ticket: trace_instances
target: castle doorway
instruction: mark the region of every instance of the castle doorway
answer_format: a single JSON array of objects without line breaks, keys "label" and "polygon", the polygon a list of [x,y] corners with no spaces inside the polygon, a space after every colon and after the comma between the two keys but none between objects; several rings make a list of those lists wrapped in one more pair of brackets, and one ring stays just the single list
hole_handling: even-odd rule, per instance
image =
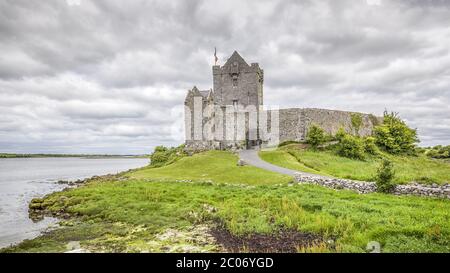
[{"label": "castle doorway", "polygon": [[249,130],[248,132],[247,130],[245,140],[246,145],[246,149],[253,149],[258,146],[259,146],[260,142],[259,140],[250,140],[249,134]]}]

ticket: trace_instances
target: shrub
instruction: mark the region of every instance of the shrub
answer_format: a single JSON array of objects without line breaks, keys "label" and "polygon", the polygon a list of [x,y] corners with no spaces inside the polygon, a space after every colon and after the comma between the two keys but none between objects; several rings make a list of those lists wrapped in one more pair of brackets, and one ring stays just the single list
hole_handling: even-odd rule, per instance
[{"label": "shrub", "polygon": [[363,158],[364,160],[364,146],[362,140],[358,137],[352,136],[348,134],[345,134],[342,138],[337,146],[337,150],[339,155],[345,157],[362,160]]},{"label": "shrub", "polygon": [[387,159],[383,159],[379,168],[377,171],[376,180],[377,191],[380,192],[387,193],[392,191],[394,187],[394,185],[392,181],[394,177],[395,176],[393,163],[389,160]]},{"label": "shrub", "polygon": [[316,148],[327,141],[327,137],[324,130],[318,126],[314,125],[311,125],[308,131],[306,138],[306,142],[310,144],[314,148]]},{"label": "shrub", "polygon": [[164,166],[170,164],[174,162],[187,154],[184,151],[184,145],[179,145],[181,146],[168,148],[163,146],[159,146],[155,147],[154,151],[150,156],[150,161],[151,159],[150,165],[154,167],[159,167]]},{"label": "shrub", "polygon": [[408,127],[404,121],[400,119],[396,113],[388,113],[385,110],[384,115],[383,123],[381,125],[374,127],[374,133],[376,140],[376,144],[383,149],[388,152],[394,154],[399,154],[403,153],[408,154],[413,154],[415,149],[415,143],[419,141],[417,137],[417,131]]},{"label": "shrub", "polygon": [[446,159],[450,158],[450,145],[445,146],[439,145],[433,147],[432,148],[427,150],[425,153],[428,157],[439,159]]},{"label": "shrub", "polygon": [[154,150],[154,152],[165,152],[169,149],[163,146],[156,146]]},{"label": "shrub", "polygon": [[156,151],[156,150],[151,154],[150,158],[151,160],[150,165],[155,166],[161,166],[165,164],[169,159],[170,153],[169,153],[166,151]]},{"label": "shrub", "polygon": [[376,145],[376,139],[373,137],[365,137],[363,140],[364,147],[364,151],[369,154],[374,155],[378,154],[378,148]]},{"label": "shrub", "polygon": [[344,128],[342,127],[340,127],[336,133],[334,138],[338,141],[340,142],[347,134]]}]

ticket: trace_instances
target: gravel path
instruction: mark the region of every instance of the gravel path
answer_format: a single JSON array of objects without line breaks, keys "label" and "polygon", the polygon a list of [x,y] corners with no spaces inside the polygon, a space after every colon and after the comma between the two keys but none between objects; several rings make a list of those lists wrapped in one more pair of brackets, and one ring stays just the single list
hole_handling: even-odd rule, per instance
[{"label": "gravel path", "polygon": [[248,149],[250,150],[242,150],[239,152],[239,156],[241,160],[243,160],[246,164],[251,165],[256,167],[286,175],[293,176],[296,174],[301,174],[315,177],[320,178],[325,178],[325,176],[318,175],[289,169],[277,166],[267,162],[261,159],[258,154],[259,150]]}]

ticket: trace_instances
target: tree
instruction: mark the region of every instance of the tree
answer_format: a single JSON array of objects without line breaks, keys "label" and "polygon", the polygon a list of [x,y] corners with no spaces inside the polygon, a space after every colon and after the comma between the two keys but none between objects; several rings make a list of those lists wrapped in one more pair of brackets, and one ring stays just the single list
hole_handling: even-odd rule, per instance
[{"label": "tree", "polygon": [[317,147],[325,142],[327,138],[323,129],[318,126],[313,124],[314,125],[311,125],[307,133],[306,139],[307,143],[312,144],[310,145],[314,148],[318,148]]},{"label": "tree", "polygon": [[392,181],[394,177],[395,176],[393,163],[389,160],[385,158],[386,159],[383,159],[377,173],[376,179],[377,191],[387,193],[392,191],[394,187],[394,185]]},{"label": "tree", "polygon": [[376,144],[383,149],[388,152],[394,154],[399,154],[403,153],[408,154],[413,154],[414,152],[415,144],[419,141],[417,137],[417,130],[409,128],[404,121],[399,118],[397,113],[392,112],[388,113],[386,110],[384,113],[383,123],[381,125],[374,127],[374,135],[376,139]]}]

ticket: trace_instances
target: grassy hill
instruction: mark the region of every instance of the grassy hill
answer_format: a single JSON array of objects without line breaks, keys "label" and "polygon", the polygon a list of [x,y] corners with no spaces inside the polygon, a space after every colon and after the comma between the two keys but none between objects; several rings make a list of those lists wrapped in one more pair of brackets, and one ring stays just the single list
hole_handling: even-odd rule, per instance
[{"label": "grassy hill", "polygon": [[264,170],[251,166],[237,166],[237,156],[223,151],[211,151],[204,153],[196,154],[190,157],[185,157],[170,165],[158,168],[147,168],[131,173],[129,176],[133,178],[140,179],[165,180],[175,180],[212,181],[222,183],[232,183],[239,184],[239,183],[252,185],[256,184],[260,185],[269,184],[282,183],[292,181],[291,177]]},{"label": "grassy hill", "polygon": [[[357,160],[338,156],[333,150],[317,151],[306,149],[301,149],[298,145],[292,144],[273,151],[261,151],[259,156],[266,161],[279,166],[296,170],[343,178],[367,181],[373,181],[377,169],[380,163],[380,157],[369,156],[364,160]],[[424,183],[435,183],[440,184],[450,182],[450,163],[439,160],[431,159],[423,155],[417,156],[399,156],[383,154],[383,156],[389,158],[394,163],[396,174],[394,182],[401,184],[413,181]]]},{"label": "grassy hill", "polygon": [[31,204],[48,212],[59,213],[68,217],[62,222],[63,227],[37,238],[3,250],[3,252],[20,252],[65,251],[67,242],[79,241],[82,247],[91,251],[130,252],[152,251],[163,252],[183,252],[222,251],[212,239],[210,230],[219,227],[244,242],[256,234],[269,236],[271,243],[280,240],[280,233],[287,231],[317,239],[314,244],[296,246],[294,251],[307,252],[364,252],[369,241],[379,241],[383,252],[450,252],[450,200],[379,194],[362,195],[349,191],[337,191],[313,185],[303,185],[287,186],[290,178],[248,166],[237,167],[237,156],[227,152],[211,151],[182,159],[168,166],[157,168],[147,167],[118,176],[106,177],[92,181],[78,188],[54,193],[41,200],[36,200]]}]

